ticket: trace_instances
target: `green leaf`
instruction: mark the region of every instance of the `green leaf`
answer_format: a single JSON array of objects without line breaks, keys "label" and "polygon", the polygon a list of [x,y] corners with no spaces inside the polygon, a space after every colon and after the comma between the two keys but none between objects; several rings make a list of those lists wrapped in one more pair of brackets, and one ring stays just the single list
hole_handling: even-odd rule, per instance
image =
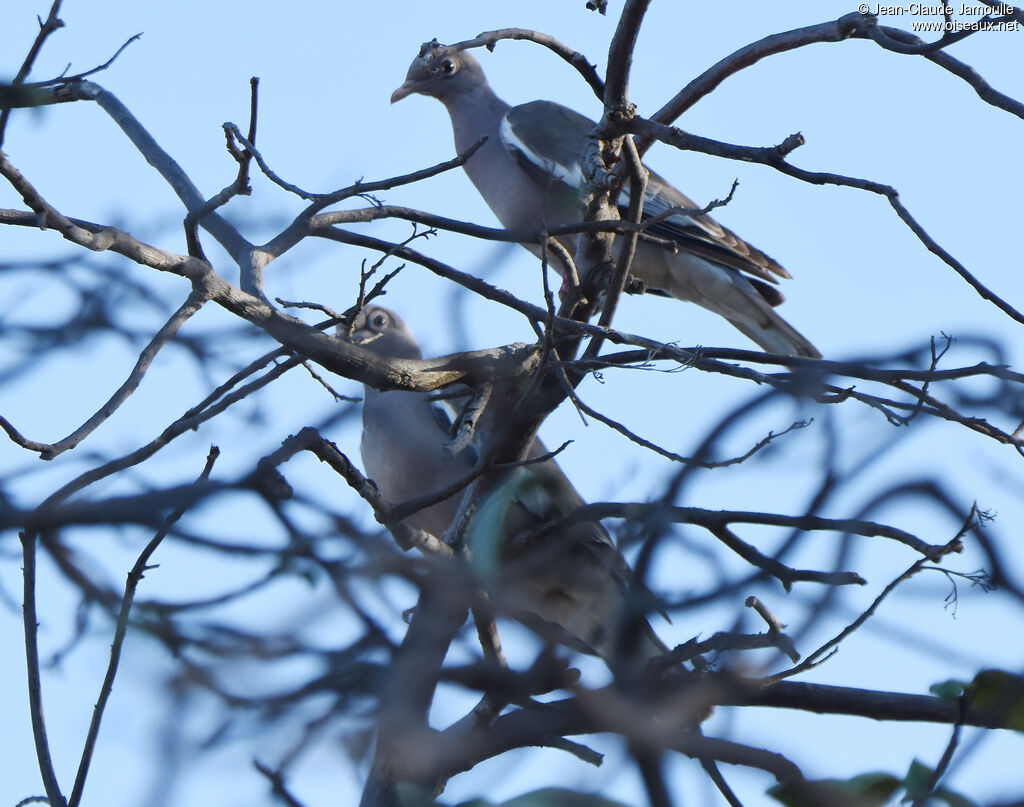
[{"label": "green leaf", "polygon": [[[595,794],[578,792],[560,788],[545,788],[521,795],[500,804],[483,799],[475,799],[459,803],[456,807],[629,807],[620,802],[607,799]],[[407,783],[398,783],[395,787],[397,803],[401,807],[447,807],[442,802],[434,801],[426,789]]]},{"label": "green leaf", "polygon": [[510,508],[514,505],[522,507],[541,523],[565,513],[556,501],[557,491],[550,488],[553,481],[550,474],[528,468],[517,468],[507,475],[485,498],[474,513],[466,532],[466,544],[469,550],[471,566],[484,583],[492,582],[499,577],[503,560],[508,548],[505,543],[510,538],[506,524]]},{"label": "green leaf", "polygon": [[502,560],[505,523],[509,508],[528,478],[524,470],[520,468],[514,471],[480,503],[467,528],[466,535],[466,544],[470,554],[470,563],[477,575],[484,581],[494,580],[498,574]]},{"label": "green leaf", "polygon": [[396,803],[401,807],[444,807],[431,798],[430,793],[426,789],[414,784],[400,782],[395,785],[395,791]]},{"label": "green leaf", "polygon": [[990,669],[979,672],[967,688],[967,694],[973,707],[1001,717],[1005,727],[1018,731],[1024,731],[1024,678],[999,669]]},{"label": "green leaf", "polygon": [[950,701],[954,701],[961,696],[968,686],[967,682],[960,681],[955,679],[948,679],[946,681],[933,685],[928,689],[931,693],[944,700]]},{"label": "green leaf", "polygon": [[951,807],[978,807],[974,802],[959,794],[943,788],[935,791],[932,795],[933,797],[946,802]]},{"label": "green leaf", "polygon": [[881,773],[869,773],[856,776],[841,783],[852,793],[859,795],[865,798],[873,800],[873,803],[881,804],[888,800],[899,788],[901,783],[892,775]]},{"label": "green leaf", "polygon": [[860,774],[848,780],[837,780],[833,779],[783,783],[769,790],[769,795],[788,807],[819,807],[824,804],[833,807],[880,807],[902,788],[903,783],[892,775],[881,773]]},{"label": "green leaf", "polygon": [[976,805],[964,796],[944,788],[937,789],[933,792],[929,791],[928,786],[935,771],[915,759],[911,764],[905,779],[906,802],[926,796],[944,801],[951,807],[976,807]]},{"label": "green leaf", "polygon": [[623,803],[606,799],[598,795],[589,793],[582,793],[560,788],[545,788],[516,798],[501,805],[498,807],[627,807]]},{"label": "green leaf", "polygon": [[904,780],[907,800],[912,800],[926,795],[929,791],[929,783],[933,774],[933,769],[926,766],[915,759],[911,764],[907,774]]},{"label": "green leaf", "polygon": [[23,108],[36,106],[44,103],[44,93],[37,88],[11,84],[4,82],[0,82],[0,107]]},{"label": "green leaf", "polygon": [[461,803],[455,807],[627,807],[620,802],[609,800],[595,794],[583,793],[560,788],[544,788],[517,797],[509,801],[496,805],[486,801],[478,800]]}]

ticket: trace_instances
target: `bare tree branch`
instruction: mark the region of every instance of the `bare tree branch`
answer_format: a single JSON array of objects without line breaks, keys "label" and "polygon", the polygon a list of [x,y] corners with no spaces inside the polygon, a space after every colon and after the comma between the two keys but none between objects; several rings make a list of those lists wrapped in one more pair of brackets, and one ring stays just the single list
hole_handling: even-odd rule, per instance
[{"label": "bare tree branch", "polygon": [[156,334],[140,355],[129,377],[98,411],[70,435],[52,444],[40,443],[24,439],[4,418],[0,417],[0,427],[4,428],[15,442],[23,447],[40,453],[40,459],[49,460],[70,449],[74,448],[99,426],[113,415],[121,405],[138,387],[157,353],[170,341],[185,322],[201,308],[205,300],[194,291]]},{"label": "bare tree branch", "polygon": [[[81,800],[87,775],[98,735],[103,713],[112,690],[128,625],[129,617],[138,584],[149,567],[148,562],[171,528],[185,512],[185,508],[178,508],[168,517],[164,526],[148,543],[129,572],[116,623],[108,667],[94,709],[73,789],[67,807],[77,807]],[[199,482],[208,479],[214,463],[219,455],[219,449],[212,447],[205,466],[199,476]]]},{"label": "bare tree branch", "polygon": [[44,786],[50,805],[65,807],[67,803],[62,793],[54,770],[43,713],[42,695],[39,664],[38,637],[38,620],[36,614],[36,533],[27,531],[20,534],[23,551],[23,571],[24,589],[23,612],[30,714],[37,758]]},{"label": "bare tree branch", "polygon": [[[22,64],[11,83],[14,88],[24,84],[46,40],[55,32],[64,26],[64,22],[57,17],[63,0],[53,0],[49,12],[45,21],[40,20],[40,29]],[[0,147],[2,147],[7,124],[11,111],[11,107],[4,107],[0,112]]]}]

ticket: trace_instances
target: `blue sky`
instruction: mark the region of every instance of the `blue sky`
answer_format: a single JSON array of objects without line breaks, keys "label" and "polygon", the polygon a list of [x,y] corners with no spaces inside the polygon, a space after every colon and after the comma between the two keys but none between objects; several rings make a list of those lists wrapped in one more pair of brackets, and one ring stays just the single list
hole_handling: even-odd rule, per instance
[{"label": "blue sky", "polygon": [[[259,147],[278,174],[317,192],[414,170],[454,156],[443,107],[422,97],[387,103],[422,40],[462,40],[485,30],[514,26],[544,30],[582,51],[602,70],[619,3],[612,0],[608,19],[584,10],[582,0],[429,4],[382,0],[376,3],[147,4],[109,1],[66,4],[66,27],[49,41],[32,76],[37,79],[101,64],[129,35],[144,33],[98,81],[121,99],[207,195],[217,192],[235,176],[220,127],[226,119],[246,125],[250,75],[261,77]],[[870,178],[893,185],[920,223],[988,286],[1020,308],[1024,305],[1020,236],[1024,167],[1018,157],[1022,121],[982,103],[966,84],[920,59],[890,54],[868,42],[843,42],[783,53],[733,77],[676,123],[690,132],[745,145],[774,145],[797,130],[808,140],[791,158],[800,167]],[[1020,330],[925,249],[881,198],[855,190],[808,186],[764,168],[658,147],[647,162],[701,203],[723,196],[738,177],[736,198],[715,217],[788,267],[783,314],[831,359],[896,354],[943,332],[964,338],[949,362],[966,365],[992,356],[968,343],[975,336],[1002,341],[1008,363],[1022,365]],[[784,441],[766,462],[703,475],[687,491],[689,505],[798,512],[812,490],[823,425],[834,415],[849,468],[865,461],[868,469],[829,514],[844,515],[898,475],[936,475],[999,516],[993,528],[1009,541],[1024,518],[1019,454],[944,423],[896,431],[868,411],[808,412],[779,404],[729,441],[736,454],[770,430],[812,413],[818,425]],[[66,215],[121,225],[167,249],[184,252],[180,205],[97,106],[77,104],[13,115],[4,146],[15,165]],[[1021,669],[1022,616],[1002,599],[964,591],[955,618],[942,606],[943,586],[936,575],[902,594],[809,680],[917,692],[947,677],[968,677],[982,665]],[[853,7],[837,2],[686,4],[654,1],[637,46],[630,92],[642,115],[652,113],[691,78],[737,48],[771,33],[836,18]],[[946,729],[753,711],[717,717],[712,729],[789,754],[813,777],[906,768],[913,755],[934,763],[948,739]],[[169,349],[124,410],[81,447],[49,465],[0,442],[0,469],[19,474],[7,490],[28,506],[103,455],[117,455],[147,440],[209,391],[180,350]],[[755,389],[690,371],[669,376],[623,370],[580,387],[586,401],[676,451],[692,451],[707,428]],[[209,441],[228,449],[217,468],[228,479],[303,425],[324,421],[337,408],[304,377],[285,380],[217,429],[183,438],[126,482],[105,484],[95,495],[114,493],[136,480],[185,481],[197,473]],[[16,383],[0,387],[0,412],[35,440],[57,440],[89,415],[127,375],[139,347],[121,339],[88,340],[70,360],[44,361]],[[152,689],[171,669],[161,650],[138,637],[129,646],[84,803],[138,804],[139,789],[151,793]],[[409,266],[392,286],[385,302],[406,318],[429,355],[532,339],[525,320],[484,301],[461,298],[424,270]],[[541,429],[548,444],[574,439],[561,464],[587,499],[645,499],[657,494],[665,465],[597,424],[584,426],[571,407],[561,407]],[[47,710],[62,778],[68,782],[105,662],[105,622],[96,620],[92,638],[46,678]],[[506,42],[480,57],[494,88],[511,103],[549,97],[596,117],[600,105],[573,69],[534,44]],[[323,241],[300,246],[267,268],[268,295],[346,307],[354,297],[360,260],[371,256]],[[167,804],[257,803],[267,798],[250,758],[273,761],[280,748],[251,746],[242,738],[195,761],[167,795]],[[613,765],[596,773],[562,755],[536,753],[504,779],[505,760],[452,784],[450,801],[479,794],[485,782],[507,798],[533,782],[596,786],[638,802],[633,774]],[[749,347],[737,331],[693,306],[649,298],[629,298],[615,319],[619,328],[678,343]],[[528,253],[443,234],[419,248],[539,303],[539,271]],[[146,596],[199,596],[245,574],[223,560],[169,545],[144,583]],[[10,803],[40,790],[29,745],[20,661],[0,669],[3,714],[16,716],[2,755],[12,763],[0,778],[0,800]],[[974,36],[950,50],[1010,97],[1024,98],[1023,33]],[[462,173],[454,172],[384,195],[390,201],[488,225],[495,220]],[[997,735],[956,772],[955,784],[982,797],[1018,796],[1024,785],[1006,763],[1021,756],[1020,737]],[[74,302],[55,282],[26,272],[0,277],[1,314],[14,322],[56,322]],[[843,595],[841,611],[806,640],[808,649],[837,630],[915,558],[866,541],[853,558],[872,585]],[[297,793],[310,805],[345,803],[359,779],[328,743],[292,774]],[[302,206],[258,176],[253,195],[230,206],[253,240],[266,239]],[[13,75],[48,5],[33,1],[3,11],[0,72]],[[366,509],[312,461],[297,460],[286,469],[290,480],[369,524]],[[74,599],[44,567],[43,644],[51,650],[67,639]],[[88,533],[81,547],[113,582],[122,579],[137,546],[130,540]],[[73,254],[54,233],[2,230],[3,261]],[[266,615],[231,611],[238,620],[312,615],[324,593],[284,582]],[[230,535],[275,537],[265,516],[223,506],[201,516]],[[938,544],[957,527],[927,511],[893,509],[879,515]],[[104,257],[174,307],[188,293],[183,281]],[[737,612],[720,609],[659,630],[677,641],[729,627]],[[2,534],[4,599],[17,599],[20,587],[15,535]],[[770,603],[784,621],[800,621],[809,590],[772,591]],[[667,581],[700,587],[708,568],[672,566],[670,555],[658,569]],[[694,769],[683,765],[671,774],[686,804],[704,796]],[[18,658],[20,612],[0,610],[0,640]],[[270,344],[253,334],[227,343],[242,365]],[[735,773],[748,807],[766,803],[762,778]],[[217,333],[232,322],[212,309],[189,323],[193,333]],[[357,456],[358,431],[352,419],[331,429],[342,450]],[[161,318],[144,309],[125,311],[123,323],[146,332]],[[312,619],[326,642],[345,633],[343,625]],[[407,226],[383,223],[372,232],[399,239]],[[238,279],[224,253],[210,254],[228,280]],[[969,572],[981,563],[970,550],[953,565]],[[21,207],[16,194],[3,187],[0,207]],[[958,652],[931,652],[928,642],[945,642]],[[139,781],[124,781],[125,766],[137,764]]]}]

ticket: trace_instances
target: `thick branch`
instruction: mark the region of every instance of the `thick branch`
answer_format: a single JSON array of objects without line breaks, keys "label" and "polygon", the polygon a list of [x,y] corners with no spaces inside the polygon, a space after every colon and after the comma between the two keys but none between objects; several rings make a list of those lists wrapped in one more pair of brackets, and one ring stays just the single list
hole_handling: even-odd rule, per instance
[{"label": "thick branch", "polygon": [[629,73],[635,46],[641,23],[651,0],[627,0],[620,15],[616,30],[609,48],[605,90],[603,98],[605,108],[624,108],[629,104],[628,95]]},{"label": "thick branch", "polygon": [[[782,681],[745,694],[738,690],[724,701],[728,704],[793,709],[824,714],[838,714],[864,717],[882,721],[956,724],[959,716],[959,702],[931,696],[889,692],[798,682]],[[1008,728],[1006,715],[987,713],[969,707],[964,716],[964,725],[992,728]]]}]

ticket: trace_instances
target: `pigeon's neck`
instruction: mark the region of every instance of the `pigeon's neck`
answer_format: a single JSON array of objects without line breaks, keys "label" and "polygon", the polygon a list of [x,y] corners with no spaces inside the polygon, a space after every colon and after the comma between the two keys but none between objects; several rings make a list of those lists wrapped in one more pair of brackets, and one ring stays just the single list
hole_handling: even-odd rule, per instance
[{"label": "pigeon's neck", "polygon": [[486,141],[463,166],[465,172],[504,227],[512,229],[539,230],[543,224],[543,212],[537,204],[538,194],[530,179],[520,168],[503,143],[501,133],[502,121],[511,107],[496,95],[488,85],[484,84],[444,100],[452,122],[456,151],[460,156],[486,136]]},{"label": "pigeon's neck", "polygon": [[451,119],[453,129],[456,151],[460,154],[472,147],[481,137],[488,136],[492,142],[498,139],[500,121],[510,106],[495,94],[489,85],[482,84],[455,96],[442,99]]}]

